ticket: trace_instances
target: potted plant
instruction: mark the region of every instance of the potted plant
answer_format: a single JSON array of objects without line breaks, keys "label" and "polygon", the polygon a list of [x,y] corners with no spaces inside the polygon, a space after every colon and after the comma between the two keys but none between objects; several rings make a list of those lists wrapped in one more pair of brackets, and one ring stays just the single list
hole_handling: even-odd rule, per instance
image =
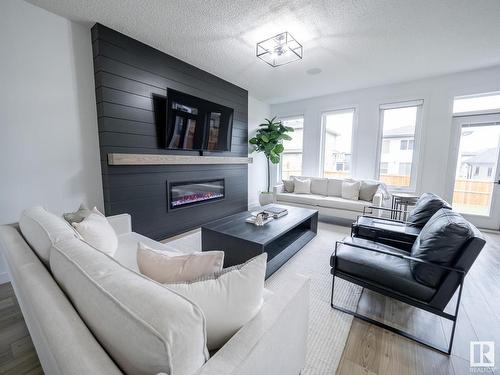
[{"label": "potted plant", "polygon": [[261,192],[259,196],[259,204],[264,205],[269,204],[273,202],[273,196],[270,190],[270,163],[277,164],[281,161],[281,153],[284,151],[283,140],[291,140],[292,138],[286,133],[295,131],[293,128],[284,126],[281,121],[276,121],[276,117],[269,119],[265,119],[264,123],[260,124],[255,136],[250,139],[249,142],[253,147],[252,152],[263,152],[267,160],[267,192]]}]

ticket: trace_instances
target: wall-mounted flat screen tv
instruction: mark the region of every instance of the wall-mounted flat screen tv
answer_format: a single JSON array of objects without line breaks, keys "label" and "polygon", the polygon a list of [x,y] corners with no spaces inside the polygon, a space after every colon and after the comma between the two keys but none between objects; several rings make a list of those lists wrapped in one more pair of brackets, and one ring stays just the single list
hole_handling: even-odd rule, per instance
[{"label": "wall-mounted flat screen tv", "polygon": [[167,149],[186,150],[213,151],[230,151],[234,109],[171,89],[167,89],[167,109],[166,142],[165,146]]}]

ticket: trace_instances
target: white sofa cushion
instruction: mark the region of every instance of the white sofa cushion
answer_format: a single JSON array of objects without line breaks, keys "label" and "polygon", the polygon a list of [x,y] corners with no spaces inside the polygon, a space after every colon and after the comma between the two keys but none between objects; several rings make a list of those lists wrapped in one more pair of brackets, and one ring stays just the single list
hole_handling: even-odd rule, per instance
[{"label": "white sofa cushion", "polygon": [[327,188],[327,194],[328,196],[341,197],[342,195],[342,184],[343,180],[341,179],[330,178],[328,179]]},{"label": "white sofa cushion", "polygon": [[118,245],[118,241],[117,236],[113,228],[109,223],[105,216],[102,214],[94,207],[90,214],[80,222],[73,222],[72,225],[86,242],[95,248],[108,254],[113,257]]},{"label": "white sofa cushion", "polygon": [[311,192],[311,179],[307,178],[300,178],[296,177],[293,179],[294,183],[294,189],[293,193],[298,194],[310,194]]},{"label": "white sofa cushion", "polygon": [[323,197],[318,195],[308,194],[283,193],[277,193],[276,196],[277,201],[293,203],[299,204],[310,205],[314,206],[318,204]]},{"label": "white sofa cushion", "polygon": [[328,179],[324,178],[311,178],[311,182],[310,191],[312,194],[316,194],[326,196],[328,195],[327,191]]},{"label": "white sofa cushion", "polygon": [[360,181],[350,180],[344,180],[342,183],[342,198],[352,200],[358,200],[359,198],[359,192],[361,184],[361,182]]},{"label": "white sofa cushion", "polygon": [[141,242],[139,242],[137,252],[137,262],[140,273],[160,283],[184,282],[193,280],[209,274],[213,274],[222,270],[224,259],[224,251],[211,251],[197,252],[189,254],[181,254],[177,252],[170,252],[150,247]]},{"label": "white sofa cushion", "polygon": [[118,236],[118,247],[113,257],[117,261],[124,266],[133,270],[139,272],[137,261],[137,251],[139,242],[143,243],[147,246],[160,250],[171,252],[175,252],[181,254],[181,252],[169,245],[158,242],[135,232],[128,232]]},{"label": "white sofa cushion", "polygon": [[51,246],[55,242],[69,238],[78,238],[77,232],[62,218],[44,209],[43,207],[38,206],[24,210],[21,216],[19,223],[20,228],[23,235],[26,240],[44,264],[48,266]]},{"label": "white sofa cushion", "polygon": [[225,269],[218,273],[191,282],[171,284],[165,284],[165,286],[180,293],[196,303],[203,310],[207,324],[207,346],[209,350],[219,349],[242,327],[258,313],[263,303],[264,281],[268,254],[264,253],[242,264]]},{"label": "white sofa cushion", "polygon": [[364,207],[369,205],[372,203],[368,202],[359,200],[355,201],[337,197],[322,197],[318,202],[318,206],[323,207],[344,210],[359,212],[362,212]]},{"label": "white sofa cushion", "polygon": [[70,239],[58,242],[52,248],[50,254],[50,266],[54,277],[69,298],[86,324],[100,343],[125,373],[143,375],[163,372],[169,374],[190,375],[199,369],[208,358],[205,333],[205,319],[199,307],[184,297],[165,288],[161,285],[122,266],[108,255],[95,249],[79,239]]},{"label": "white sofa cushion", "polygon": [[361,183],[359,194],[359,199],[362,200],[372,202],[375,194],[376,194],[379,188],[380,184],[380,182],[372,180],[362,180]]},{"label": "white sofa cushion", "polygon": [[294,183],[293,179],[288,179],[290,180],[283,179],[285,180],[282,180],[284,186],[284,190],[289,193],[293,193],[294,189]]}]

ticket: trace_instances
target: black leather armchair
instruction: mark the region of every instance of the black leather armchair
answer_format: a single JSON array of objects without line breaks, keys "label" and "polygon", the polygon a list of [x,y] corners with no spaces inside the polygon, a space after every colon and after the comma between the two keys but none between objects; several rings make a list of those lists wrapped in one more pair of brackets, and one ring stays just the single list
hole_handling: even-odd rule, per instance
[{"label": "black leather armchair", "polygon": [[[371,240],[400,248],[400,249],[410,251],[421,230],[432,216],[440,209],[451,209],[451,206],[444,200],[438,196],[432,193],[425,193],[420,196],[415,206],[409,213],[404,211],[374,206],[369,206],[364,208],[362,216],[359,216],[352,226],[351,231],[352,236]],[[405,217],[409,214],[406,221],[378,217],[374,216],[374,212],[380,213],[383,212],[395,212]]]},{"label": "black leather armchair", "polygon": [[[451,353],[456,323],[464,280],[466,275],[485,244],[482,234],[471,224],[458,214],[450,210],[441,209],[428,222],[417,237],[410,253],[395,247],[365,239],[348,237],[341,241],[336,242],[334,251],[331,257],[331,273],[333,277],[332,286],[331,307],[411,339],[446,354]],[[440,348],[427,341],[373,319],[333,304],[335,276],[353,283],[445,318],[453,322],[450,340],[447,348]],[[453,315],[444,311],[458,288],[458,300]]]}]

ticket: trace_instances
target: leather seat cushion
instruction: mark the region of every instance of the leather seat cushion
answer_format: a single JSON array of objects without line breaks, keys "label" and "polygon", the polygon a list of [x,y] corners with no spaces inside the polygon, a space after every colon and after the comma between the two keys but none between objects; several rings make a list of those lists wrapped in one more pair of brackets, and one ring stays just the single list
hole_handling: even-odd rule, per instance
[{"label": "leather seat cushion", "polygon": [[[412,248],[411,253],[413,257],[439,264],[446,266],[453,266],[460,256],[467,242],[474,237],[474,232],[470,225],[460,214],[448,209],[439,209],[426,224],[417,238]],[[415,279],[422,283],[431,287],[437,287],[448,271],[432,266],[412,261],[411,264],[411,269]]]},{"label": "leather seat cushion", "polygon": [[420,232],[420,228],[409,226],[404,223],[374,217],[360,216],[353,225],[354,232],[356,236],[368,239],[378,240],[389,240],[389,243],[403,242],[409,244],[413,244]]},{"label": "leather seat cushion", "polygon": [[[342,244],[337,248],[336,269],[342,272],[370,282],[389,291],[397,292],[426,302],[430,301],[436,290],[420,283],[414,278],[410,269],[410,263],[408,260],[388,255],[362,249]],[[390,246],[363,239],[347,237],[343,241],[348,244],[350,243],[391,252],[402,255],[408,255],[406,252]],[[332,254],[331,261],[331,266],[333,266],[334,254]]]},{"label": "leather seat cushion", "polygon": [[419,227],[423,227],[428,221],[438,210],[443,208],[447,209],[451,209],[451,205],[444,200],[438,196],[432,193],[425,193],[421,195],[412,211],[410,213],[407,219],[407,222],[415,226]]}]

